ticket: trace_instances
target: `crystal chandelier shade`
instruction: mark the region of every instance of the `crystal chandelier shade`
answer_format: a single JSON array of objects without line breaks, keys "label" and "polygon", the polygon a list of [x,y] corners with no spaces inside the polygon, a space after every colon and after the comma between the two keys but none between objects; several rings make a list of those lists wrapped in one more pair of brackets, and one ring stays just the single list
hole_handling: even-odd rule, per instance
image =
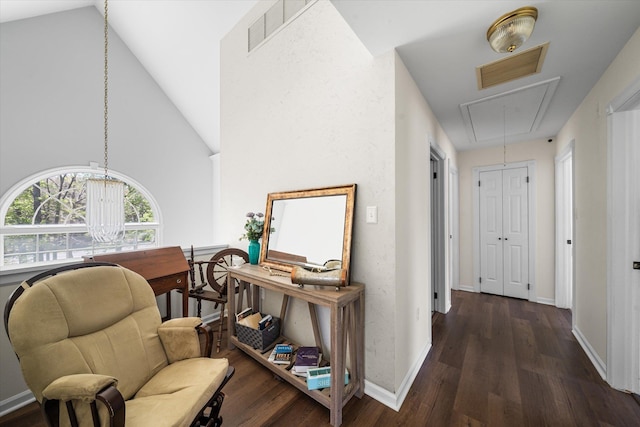
[{"label": "crystal chandelier shade", "polygon": [[533,7],[524,7],[504,15],[494,22],[487,31],[487,40],[494,51],[501,53],[512,52],[522,45],[532,34],[538,14],[537,9]]},{"label": "crystal chandelier shade", "polygon": [[124,201],[124,182],[112,179],[100,179],[94,178],[87,180],[86,185],[87,198],[86,213],[86,223],[88,230],[94,241],[102,243],[112,243],[123,239],[125,228]]}]

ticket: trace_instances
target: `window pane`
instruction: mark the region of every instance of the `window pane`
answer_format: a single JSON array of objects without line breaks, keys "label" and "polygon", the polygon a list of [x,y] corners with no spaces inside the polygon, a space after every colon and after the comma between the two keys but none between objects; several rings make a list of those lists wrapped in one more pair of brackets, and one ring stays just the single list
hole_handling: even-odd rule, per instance
[{"label": "window pane", "polygon": [[125,185],[125,222],[129,223],[150,222],[154,221],[153,211],[149,202],[143,195],[134,188],[126,184]]},{"label": "window pane", "polygon": [[4,265],[13,265],[36,262],[35,261],[36,235],[11,235],[4,237]]},{"label": "window pane", "polygon": [[[86,208],[86,179],[103,175],[91,169],[81,167],[76,170],[46,172],[26,186],[13,200],[7,200],[5,219],[0,217],[0,223],[10,230],[5,234],[0,234],[0,243],[4,248],[4,255],[0,260],[0,266],[35,263],[64,260],[100,253],[135,250],[143,248],[158,247],[158,225],[155,221],[153,202],[145,194],[125,182],[125,234],[122,242],[103,244],[94,243],[86,230],[85,224]],[[143,224],[147,228],[140,230],[133,230]]]},{"label": "window pane", "polygon": [[11,235],[4,236],[4,265],[13,265],[40,262],[56,261],[78,258],[95,254],[113,252],[129,251],[153,247],[157,246],[157,230],[152,229],[126,231],[124,240],[116,244],[108,243],[94,243],[88,232],[73,232],[37,234]]}]

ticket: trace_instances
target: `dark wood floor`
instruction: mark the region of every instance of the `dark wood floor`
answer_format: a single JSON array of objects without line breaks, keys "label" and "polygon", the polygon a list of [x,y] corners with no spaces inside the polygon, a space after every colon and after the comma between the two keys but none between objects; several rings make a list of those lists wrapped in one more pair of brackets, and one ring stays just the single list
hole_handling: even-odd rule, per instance
[{"label": "dark wood floor", "polygon": [[[435,314],[433,326],[433,347],[414,382],[400,411],[396,412],[365,395],[362,399],[353,398],[343,411],[344,426],[568,426],[640,426],[640,406],[631,396],[612,389],[600,377],[572,335],[570,312],[553,307],[489,295],[453,291],[452,310],[446,315]],[[236,374],[225,389],[227,395],[222,411],[225,426],[329,426],[329,411],[288,384],[279,381],[267,370],[237,350],[220,352],[236,367]],[[34,404],[0,419],[0,426],[44,426]]]}]

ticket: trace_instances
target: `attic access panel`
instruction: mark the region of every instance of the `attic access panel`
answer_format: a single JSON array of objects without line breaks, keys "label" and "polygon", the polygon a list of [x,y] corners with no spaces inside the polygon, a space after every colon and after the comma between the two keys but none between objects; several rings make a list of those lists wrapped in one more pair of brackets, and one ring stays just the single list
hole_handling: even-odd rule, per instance
[{"label": "attic access panel", "polygon": [[471,142],[483,142],[499,140],[512,136],[530,133],[537,129],[544,115],[561,77],[556,78],[500,94],[467,103],[460,106],[467,133]]}]

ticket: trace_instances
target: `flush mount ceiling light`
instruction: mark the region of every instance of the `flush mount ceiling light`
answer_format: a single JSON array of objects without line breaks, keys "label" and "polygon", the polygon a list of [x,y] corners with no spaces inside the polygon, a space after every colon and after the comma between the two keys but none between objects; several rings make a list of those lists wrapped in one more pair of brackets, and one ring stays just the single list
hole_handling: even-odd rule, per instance
[{"label": "flush mount ceiling light", "polygon": [[500,53],[512,52],[523,44],[530,36],[533,31],[538,14],[536,7],[522,7],[504,15],[494,22],[489,28],[487,32],[487,39],[493,50]]}]

